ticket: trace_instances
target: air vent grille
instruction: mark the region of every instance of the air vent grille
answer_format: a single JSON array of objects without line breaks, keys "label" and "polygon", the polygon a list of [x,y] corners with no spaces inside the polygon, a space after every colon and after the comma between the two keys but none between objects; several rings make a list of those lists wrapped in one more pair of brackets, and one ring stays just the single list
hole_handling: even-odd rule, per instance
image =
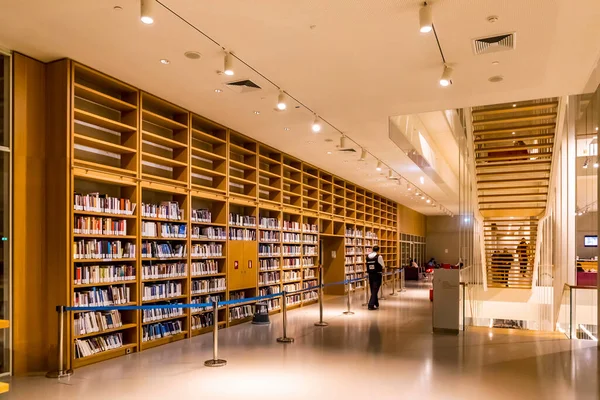
[{"label": "air vent grille", "polygon": [[516,44],[516,33],[507,33],[509,34],[496,35],[494,36],[478,38],[473,40],[473,50],[476,56],[477,55],[498,52],[500,51],[513,50]]},{"label": "air vent grille", "polygon": [[243,93],[254,92],[262,89],[261,87],[252,81],[247,79],[237,81],[229,82],[225,84],[228,88],[238,93]]}]

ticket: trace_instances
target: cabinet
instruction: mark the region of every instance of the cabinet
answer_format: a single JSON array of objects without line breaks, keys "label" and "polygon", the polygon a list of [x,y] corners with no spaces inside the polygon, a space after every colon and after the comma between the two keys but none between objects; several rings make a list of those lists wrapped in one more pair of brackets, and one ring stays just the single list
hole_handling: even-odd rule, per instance
[{"label": "cabinet", "polygon": [[228,262],[229,290],[231,291],[245,289],[256,288],[258,281],[258,266],[257,241],[234,241],[229,243],[229,253],[227,258]]}]

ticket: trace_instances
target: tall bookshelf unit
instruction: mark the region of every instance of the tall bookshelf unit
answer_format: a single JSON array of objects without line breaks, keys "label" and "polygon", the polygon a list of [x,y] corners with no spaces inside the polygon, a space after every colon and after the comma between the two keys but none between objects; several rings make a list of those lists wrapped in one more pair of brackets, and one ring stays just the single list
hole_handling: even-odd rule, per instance
[{"label": "tall bookshelf unit", "polygon": [[[388,266],[398,266],[398,204],[363,188],[184,109],[71,60],[61,60],[48,65],[47,78],[54,86],[47,99],[55,108],[47,136],[53,144],[52,157],[57,160],[57,172],[52,176],[57,190],[47,198],[58,227],[48,230],[48,244],[57,249],[49,260],[49,268],[65,285],[56,288],[56,304],[132,305],[194,303],[246,298],[285,291],[290,292],[317,285],[321,237],[335,236],[346,240],[346,274],[340,270],[339,275],[348,278],[365,276],[365,255],[378,243]],[[132,352],[136,352],[210,331],[214,323],[211,307],[203,308],[88,313],[70,312],[68,316],[66,360],[74,368]],[[252,314],[252,302],[220,307],[218,324],[223,328],[248,321]],[[316,302],[317,289],[303,294],[286,296],[287,305],[292,308]],[[281,311],[281,298],[268,299],[270,313]],[[352,284],[350,291],[364,286]]]}]

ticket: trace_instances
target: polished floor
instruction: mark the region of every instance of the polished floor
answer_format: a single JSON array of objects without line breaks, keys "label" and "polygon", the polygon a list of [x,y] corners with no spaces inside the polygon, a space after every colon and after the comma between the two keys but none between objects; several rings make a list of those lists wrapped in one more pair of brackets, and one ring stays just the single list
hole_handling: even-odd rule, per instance
[{"label": "polished floor", "polygon": [[211,356],[212,335],[202,336],[76,370],[71,378],[59,381],[38,377],[12,379],[10,392],[3,399],[76,399],[95,400],[118,399],[247,399],[419,399],[599,399],[598,366],[599,351],[595,343],[561,339],[554,335],[532,336],[502,330],[474,329],[457,336],[432,335],[431,330],[431,306],[426,288],[411,287],[399,297],[387,297],[379,311],[369,311],[359,306],[364,296],[358,293],[354,299],[356,315],[344,316],[345,302],[343,298],[328,299],[324,316],[331,326],[320,328],[312,326],[318,315],[317,305],[289,312],[289,336],[295,338],[294,344],[280,344],[274,340],[281,335],[281,316],[274,316],[271,326],[241,325],[220,332],[220,356],[229,362],[224,368],[206,368],[202,363]]}]

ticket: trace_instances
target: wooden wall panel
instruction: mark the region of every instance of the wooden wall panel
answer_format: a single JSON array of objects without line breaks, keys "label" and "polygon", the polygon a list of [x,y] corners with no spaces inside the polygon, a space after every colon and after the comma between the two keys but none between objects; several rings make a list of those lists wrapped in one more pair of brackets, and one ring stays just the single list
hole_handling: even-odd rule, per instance
[{"label": "wooden wall panel", "polygon": [[47,284],[48,276],[45,267],[45,180],[45,67],[43,63],[17,53],[13,56],[14,68],[14,213],[13,235],[14,239],[13,280],[13,370],[16,375],[32,371],[42,371],[46,369],[47,339],[49,335],[55,336],[48,329],[48,319],[56,315],[47,313]]},{"label": "wooden wall panel", "polygon": [[407,207],[398,204],[399,228],[399,232],[413,235],[422,236],[426,236],[426,218],[424,215],[417,212]]}]

